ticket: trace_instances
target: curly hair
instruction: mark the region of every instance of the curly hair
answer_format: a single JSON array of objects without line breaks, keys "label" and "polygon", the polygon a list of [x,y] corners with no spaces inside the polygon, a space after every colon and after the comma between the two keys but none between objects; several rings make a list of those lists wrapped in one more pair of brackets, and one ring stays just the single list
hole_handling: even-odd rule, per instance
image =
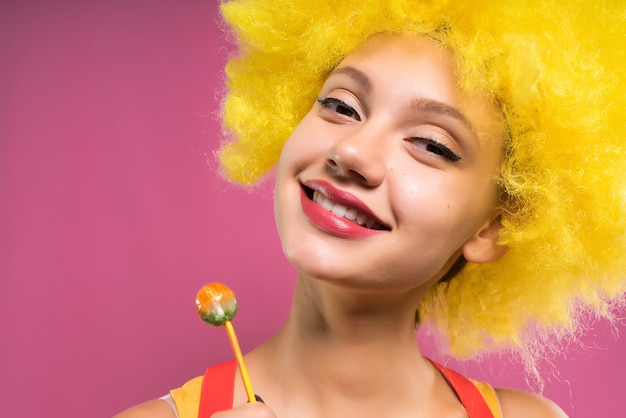
[{"label": "curly hair", "polygon": [[328,72],[366,38],[377,33],[417,33],[433,37],[456,54],[460,88],[467,92],[489,91],[501,106],[508,125],[507,150],[498,180],[508,203],[499,239],[510,251],[492,264],[469,264],[451,280],[437,284],[418,309],[419,317],[434,324],[454,356],[462,358],[496,350],[513,350],[530,362],[565,338],[575,337],[584,325],[583,316],[611,317],[614,307],[624,300],[626,265],[626,154],[625,150],[626,72],[626,8],[621,1],[557,0],[538,1],[384,0],[332,1],[328,0],[237,0],[221,3],[221,10],[239,49],[226,66],[228,90],[223,105],[223,119],[228,137],[219,154],[227,178],[249,185],[267,173],[277,161],[283,144],[312,105]]}]

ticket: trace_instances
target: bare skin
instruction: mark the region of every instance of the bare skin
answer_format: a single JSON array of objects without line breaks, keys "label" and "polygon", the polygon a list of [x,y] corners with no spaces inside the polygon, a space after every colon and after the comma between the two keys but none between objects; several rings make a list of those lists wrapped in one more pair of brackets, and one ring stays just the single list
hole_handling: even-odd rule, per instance
[{"label": "bare skin", "polygon": [[[245,357],[254,389],[267,404],[247,404],[242,382],[236,377],[233,409],[212,415],[216,418],[342,418],[346,416],[416,418],[438,417],[463,418],[468,414],[442,376],[421,354],[415,338],[415,310],[426,293],[462,254],[469,262],[483,263],[495,260],[507,250],[496,244],[499,226],[495,177],[502,158],[504,130],[499,110],[486,96],[465,97],[457,88],[454,56],[430,39],[377,35],[350,55],[330,74],[319,99],[285,145],[277,173],[275,202],[277,223],[285,254],[299,272],[292,309],[279,333]],[[549,400],[523,391],[497,389],[504,417],[564,418],[565,414]],[[316,215],[321,204],[312,191],[328,194],[327,199],[339,201],[345,193],[364,203],[382,227],[367,232],[337,216]],[[170,418],[176,416],[165,401],[151,401],[119,414],[117,418]]]},{"label": "bare skin", "polygon": [[[272,340],[245,357],[256,391],[262,395],[267,404],[247,404],[242,382],[237,377],[234,395],[235,409],[214,414],[213,418],[248,418],[300,417],[306,418],[358,416],[367,418],[384,416],[403,417],[467,417],[466,412],[441,376],[419,355],[411,325],[405,326],[405,341],[392,346],[381,344],[379,336],[372,336],[371,324],[367,323],[367,332],[355,332],[353,327],[339,335],[335,333],[332,339],[311,337],[292,340],[291,333],[298,320],[290,318],[284,330]],[[566,416],[555,404],[540,396],[512,389],[497,389],[504,417],[511,418],[521,417],[554,418]],[[176,418],[172,408],[165,401],[153,400],[121,413],[115,418]],[[385,338],[396,336],[401,332],[389,329],[387,322],[380,322],[377,328]],[[282,356],[276,356],[276,346],[289,345],[293,348],[281,350]],[[340,321],[325,326],[347,329]]]}]

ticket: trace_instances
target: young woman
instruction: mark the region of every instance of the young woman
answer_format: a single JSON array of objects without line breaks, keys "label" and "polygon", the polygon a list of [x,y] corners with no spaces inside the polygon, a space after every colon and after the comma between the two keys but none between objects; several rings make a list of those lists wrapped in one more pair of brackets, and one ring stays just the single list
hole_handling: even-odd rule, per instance
[{"label": "young woman", "polygon": [[[291,313],[279,333],[245,356],[253,386],[264,402],[247,404],[241,380],[230,365],[223,381],[209,376],[196,378],[164,399],[147,402],[123,413],[119,417],[424,417],[564,417],[559,407],[539,395],[472,382],[422,357],[415,340],[415,325],[429,320],[438,327],[454,355],[465,356],[499,348],[519,352],[532,374],[532,360],[561,338],[575,334],[581,311],[610,316],[610,305],[623,298],[625,265],[624,168],[623,139],[624,77],[622,48],[614,49],[626,15],[588,1],[572,4],[512,2],[464,5],[453,2],[374,1],[336,6],[335,2],[249,1],[224,2],[222,12],[237,34],[242,53],[229,63],[229,96],[225,104],[225,121],[238,140],[225,147],[221,155],[228,177],[249,184],[274,165],[280,152],[276,177],[275,202],[276,222],[285,254],[299,272]],[[205,406],[217,398],[218,406],[208,410]]]}]

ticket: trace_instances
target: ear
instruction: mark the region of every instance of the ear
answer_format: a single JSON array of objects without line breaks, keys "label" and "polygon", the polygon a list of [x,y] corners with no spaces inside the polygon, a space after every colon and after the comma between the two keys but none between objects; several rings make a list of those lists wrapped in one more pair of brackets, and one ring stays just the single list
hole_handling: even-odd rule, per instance
[{"label": "ear", "polygon": [[478,230],[476,234],[465,243],[462,248],[463,255],[467,261],[478,264],[491,262],[496,260],[506,253],[508,247],[498,244],[498,238],[501,225],[501,216],[498,214],[489,220]]}]

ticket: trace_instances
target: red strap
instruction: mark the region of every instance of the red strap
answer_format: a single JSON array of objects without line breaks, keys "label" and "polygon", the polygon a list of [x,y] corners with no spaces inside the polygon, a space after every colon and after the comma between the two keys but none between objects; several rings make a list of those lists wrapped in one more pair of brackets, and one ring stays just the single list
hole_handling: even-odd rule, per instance
[{"label": "red strap", "polygon": [[431,360],[433,364],[440,372],[448,382],[455,392],[468,413],[470,418],[494,418],[493,414],[477,387],[466,377]]},{"label": "red strap", "polygon": [[[232,409],[234,384],[237,363],[233,360],[215,366],[209,367],[206,371],[203,379],[198,418],[209,418],[214,412]],[[452,387],[471,418],[495,418],[480,392],[472,382],[462,375],[431,360],[433,364],[440,372]]]},{"label": "red strap", "polygon": [[218,365],[207,368],[203,379],[200,400],[198,418],[209,418],[215,412],[231,409],[233,402],[233,395],[236,367],[236,362],[233,360]]}]

